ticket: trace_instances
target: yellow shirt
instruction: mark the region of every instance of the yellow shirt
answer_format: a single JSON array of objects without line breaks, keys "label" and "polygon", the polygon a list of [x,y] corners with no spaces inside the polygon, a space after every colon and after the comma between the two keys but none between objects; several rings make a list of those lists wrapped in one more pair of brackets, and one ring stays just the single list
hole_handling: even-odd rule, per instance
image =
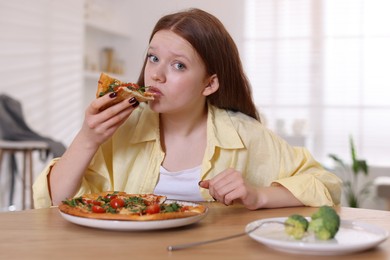
[{"label": "yellow shirt", "polygon": [[[247,182],[257,187],[274,185],[278,183],[285,187],[306,206],[336,205],[340,203],[341,181],[338,177],[322,168],[305,148],[291,146],[254,119],[243,114],[224,110],[209,105],[207,124],[207,145],[201,167],[201,175],[198,180],[210,179],[229,167],[234,168],[242,173]],[[159,126],[159,116],[145,104],[141,104],[107,142],[101,145],[90,164],[82,180],[80,188],[75,196],[79,196],[85,193],[96,192],[111,190],[125,191],[129,193],[152,193],[158,181],[160,168],[165,155],[160,143]],[[34,204],[36,208],[50,207],[51,203],[47,175],[58,158],[52,160],[38,177],[33,185],[34,195]],[[201,189],[201,194],[205,200],[213,200],[206,189]]]}]

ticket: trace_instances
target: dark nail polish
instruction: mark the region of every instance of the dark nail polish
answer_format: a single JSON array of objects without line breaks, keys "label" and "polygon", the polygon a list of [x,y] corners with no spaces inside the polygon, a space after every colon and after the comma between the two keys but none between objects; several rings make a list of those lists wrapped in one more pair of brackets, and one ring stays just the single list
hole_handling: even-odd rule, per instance
[{"label": "dark nail polish", "polygon": [[135,103],[133,102],[137,101],[135,97],[132,97],[129,101],[129,103]]},{"label": "dark nail polish", "polygon": [[200,186],[202,182],[203,181],[199,181],[198,184],[198,186]]},{"label": "dark nail polish", "polygon": [[110,96],[108,97],[113,98],[117,96],[117,93],[115,92],[113,92],[108,95]]},{"label": "dark nail polish", "polygon": [[132,107],[136,108],[139,104],[138,100],[137,102],[136,100],[134,104],[132,104]]}]

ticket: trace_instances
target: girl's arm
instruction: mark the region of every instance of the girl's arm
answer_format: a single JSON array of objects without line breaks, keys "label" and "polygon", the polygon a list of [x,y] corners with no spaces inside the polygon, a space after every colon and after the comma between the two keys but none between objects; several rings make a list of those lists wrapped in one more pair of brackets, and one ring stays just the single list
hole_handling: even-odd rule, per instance
[{"label": "girl's arm", "polygon": [[106,95],[102,97],[94,100],[87,108],[85,112],[85,118],[82,127],[69,147],[60,159],[53,167],[48,178],[50,187],[52,201],[53,205],[58,205],[61,201],[74,195],[79,187],[84,173],[100,145],[113,135],[116,130],[129,116],[139,103],[136,99],[125,100],[102,111],[99,110],[117,96],[115,95]]}]

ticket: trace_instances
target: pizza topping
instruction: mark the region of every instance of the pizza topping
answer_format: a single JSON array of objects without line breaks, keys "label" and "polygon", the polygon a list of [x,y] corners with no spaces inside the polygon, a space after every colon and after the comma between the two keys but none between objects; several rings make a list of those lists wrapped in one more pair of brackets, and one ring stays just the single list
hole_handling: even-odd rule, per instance
[{"label": "pizza topping", "polygon": [[183,207],[183,209],[186,208],[182,206],[175,202],[174,203],[166,204],[162,204],[161,207],[161,211],[164,212],[175,212],[180,211]]},{"label": "pizza topping", "polygon": [[107,211],[102,207],[97,205],[93,205],[91,209],[93,211],[91,212],[98,213],[104,213]]},{"label": "pizza topping", "polygon": [[123,199],[119,198],[115,198],[110,201],[110,206],[115,209],[122,207],[126,206],[125,205],[125,201]]},{"label": "pizza topping", "polygon": [[77,197],[79,198],[75,198],[70,200],[63,201],[63,203],[68,205],[72,207],[75,207],[81,203],[82,204],[86,203],[85,202],[82,197]]},{"label": "pizza topping", "polygon": [[153,204],[148,206],[147,206],[145,210],[145,213],[148,214],[155,214],[160,212],[160,205],[158,204]]},{"label": "pizza topping", "polygon": [[140,215],[161,213],[176,212],[182,211],[185,207],[175,202],[171,203],[164,203],[165,197],[159,196],[152,196],[148,194],[144,194],[129,196],[120,195],[116,192],[110,193],[105,196],[98,196],[98,198],[94,200],[81,197],[65,200],[63,203],[72,207],[77,207],[82,209],[87,212],[100,213],[127,214],[135,214]]},{"label": "pizza topping", "polygon": [[117,92],[120,88],[125,87],[129,89],[129,90],[141,92],[139,93],[143,94],[147,91],[145,90],[149,87],[143,86],[142,87],[134,83],[124,83],[117,80],[114,80],[114,82],[110,84],[108,88],[104,92],[100,92],[99,95],[99,97],[103,96],[108,93],[113,92]]},{"label": "pizza topping", "polygon": [[104,196],[105,201],[109,201],[117,197],[117,193],[115,192],[111,194],[107,194],[106,196]]}]

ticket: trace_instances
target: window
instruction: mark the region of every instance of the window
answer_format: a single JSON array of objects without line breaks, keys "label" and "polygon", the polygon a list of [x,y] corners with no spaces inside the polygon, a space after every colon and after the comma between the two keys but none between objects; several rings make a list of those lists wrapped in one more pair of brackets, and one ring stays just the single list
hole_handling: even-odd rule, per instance
[{"label": "window", "polygon": [[326,164],[330,152],[349,159],[349,135],[354,138],[358,156],[367,160],[369,165],[382,166],[390,166],[390,76],[390,26],[390,17],[387,13],[390,8],[390,2],[386,0],[328,0],[324,1],[298,0],[246,0],[246,23],[244,37],[243,62],[249,78],[252,83],[254,99],[265,119],[266,124],[276,132],[280,131],[279,127],[284,123],[287,135],[294,135],[294,126],[303,127],[298,123],[305,122],[304,134],[306,138],[305,144],[319,161]]}]

